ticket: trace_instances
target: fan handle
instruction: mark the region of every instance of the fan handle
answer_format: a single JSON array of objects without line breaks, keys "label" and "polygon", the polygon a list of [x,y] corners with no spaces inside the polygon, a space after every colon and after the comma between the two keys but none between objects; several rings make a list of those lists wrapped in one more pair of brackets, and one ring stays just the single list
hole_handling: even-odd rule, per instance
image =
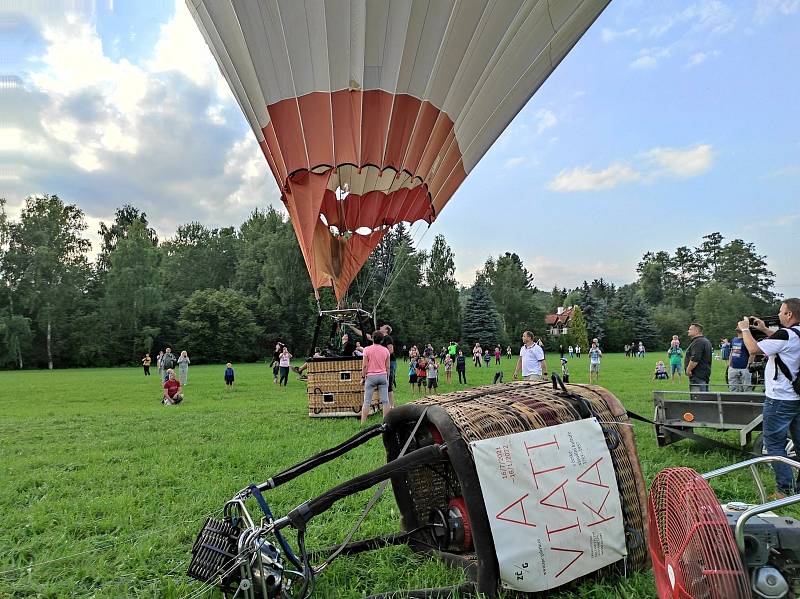
[{"label": "fan handle", "polygon": [[759,493],[762,503],[751,507],[740,515],[735,526],[734,535],[740,554],[745,555],[745,524],[751,517],[765,512],[800,503],[800,493],[771,501],[767,501],[766,492],[759,472],[756,466],[763,463],[781,462],[800,472],[800,463],[783,456],[761,456],[712,471],[701,475],[706,480],[727,474],[745,468],[749,468]]}]

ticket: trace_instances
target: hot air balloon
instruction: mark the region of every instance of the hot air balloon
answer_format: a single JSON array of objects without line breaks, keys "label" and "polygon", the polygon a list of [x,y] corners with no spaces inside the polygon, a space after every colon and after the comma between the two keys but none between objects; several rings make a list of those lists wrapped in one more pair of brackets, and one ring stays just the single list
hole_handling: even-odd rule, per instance
[{"label": "hot air balloon", "polygon": [[281,192],[315,289],[331,285],[340,302],[354,277],[390,227],[401,222],[433,222],[479,160],[611,0],[186,0],[190,10],[256,136]]}]

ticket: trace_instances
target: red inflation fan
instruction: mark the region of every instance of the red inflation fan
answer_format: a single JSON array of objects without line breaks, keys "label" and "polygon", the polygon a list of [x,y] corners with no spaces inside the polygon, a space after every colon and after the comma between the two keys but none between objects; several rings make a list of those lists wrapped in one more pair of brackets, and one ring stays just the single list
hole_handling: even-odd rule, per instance
[{"label": "red inflation fan", "polygon": [[693,598],[746,599],[751,597],[747,576],[726,516],[707,481],[690,468],[680,467],[665,469],[658,474],[651,487],[648,515],[650,523],[649,542],[657,590],[660,598],[688,599]]}]

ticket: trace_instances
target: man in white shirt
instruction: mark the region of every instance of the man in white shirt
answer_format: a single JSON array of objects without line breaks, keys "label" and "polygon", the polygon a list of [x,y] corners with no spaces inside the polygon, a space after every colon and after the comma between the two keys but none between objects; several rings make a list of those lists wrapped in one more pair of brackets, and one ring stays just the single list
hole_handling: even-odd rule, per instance
[{"label": "man in white shirt", "polygon": [[544,380],[547,374],[547,368],[545,360],[544,352],[541,346],[534,342],[533,333],[530,331],[525,331],[522,336],[523,345],[520,350],[520,357],[513,373],[513,378],[517,379],[521,370],[523,380],[539,381]]},{"label": "man in white shirt", "polygon": [[[764,445],[769,455],[786,456],[785,447],[790,433],[796,444],[800,438],[800,397],[791,384],[800,369],[800,298],[789,298],[784,300],[780,307],[779,320],[782,328],[773,333],[760,319],[751,317],[745,318],[736,325],[742,331],[742,339],[751,355],[762,353],[768,356],[764,379],[766,397],[763,409],[763,431]],[[794,493],[796,489],[790,466],[783,464],[773,464],[777,486],[776,497],[782,497]],[[751,326],[770,336],[756,342],[750,329]]]}]

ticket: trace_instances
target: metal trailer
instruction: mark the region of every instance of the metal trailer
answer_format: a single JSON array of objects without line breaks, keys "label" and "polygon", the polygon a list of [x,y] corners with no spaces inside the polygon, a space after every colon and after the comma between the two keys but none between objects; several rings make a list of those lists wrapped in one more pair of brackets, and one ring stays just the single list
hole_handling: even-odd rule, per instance
[{"label": "metal trailer", "polygon": [[[753,432],[761,430],[763,405],[766,397],[762,391],[740,392],[732,392],[724,385],[717,388],[710,387],[708,392],[657,390],[653,390],[655,432],[659,446],[665,446],[683,439],[679,435],[664,428],[665,426],[692,433],[695,429],[702,428],[722,431],[739,430],[739,444],[743,450],[751,444]],[[754,446],[755,452],[760,453],[760,434]]]}]

